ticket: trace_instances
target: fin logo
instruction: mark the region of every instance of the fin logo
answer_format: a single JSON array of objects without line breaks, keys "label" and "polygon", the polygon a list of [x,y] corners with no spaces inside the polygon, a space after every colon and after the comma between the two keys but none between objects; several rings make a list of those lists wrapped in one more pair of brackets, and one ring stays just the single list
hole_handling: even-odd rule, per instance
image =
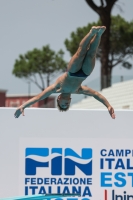
[{"label": "fin logo", "polygon": [[[46,148],[26,148],[25,151],[25,175],[36,175],[36,170],[41,167],[44,168],[50,168],[51,175],[58,175],[58,176],[63,174],[65,175],[69,175],[74,176],[75,174],[75,169],[76,167],[86,175],[90,176],[91,174],[92,176],[92,149],[90,148],[82,148],[81,151],[81,156],[76,153],[73,149],[69,148],[64,148],[66,149],[60,148],[50,148],[52,149]],[[64,161],[64,168],[62,167],[63,163]],[[51,167],[49,167],[49,162],[50,164]]]}]

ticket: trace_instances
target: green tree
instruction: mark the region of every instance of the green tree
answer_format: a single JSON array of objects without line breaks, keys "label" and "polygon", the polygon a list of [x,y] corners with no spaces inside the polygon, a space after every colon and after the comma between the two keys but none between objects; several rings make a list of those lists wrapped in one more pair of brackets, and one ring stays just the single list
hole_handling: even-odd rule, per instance
[{"label": "green tree", "polygon": [[110,44],[110,37],[111,17],[111,12],[113,7],[118,0],[100,0],[100,6],[98,6],[95,4],[93,0],[85,0],[88,5],[98,14],[102,25],[106,26],[106,30],[103,35],[102,39],[101,52],[101,60],[100,58],[101,64],[101,89],[111,86],[111,69],[109,64],[109,60]]},{"label": "green tree", "polygon": [[[15,62],[14,67],[12,73],[17,77],[21,78],[25,78],[29,80],[35,84],[43,91],[45,88],[45,78],[47,81],[47,86],[49,86],[50,82],[50,77],[54,75],[57,72],[65,71],[67,65],[63,58],[64,52],[61,50],[56,53],[52,50],[50,49],[49,45],[45,45],[47,46],[42,47],[42,49],[36,49],[36,48],[31,51],[29,51],[24,55],[19,55],[19,57]],[[37,78],[37,76],[38,74],[41,81],[41,85],[39,82]]]},{"label": "green tree", "polygon": [[[45,79],[47,83],[47,86],[49,86],[50,82],[50,78],[54,76],[56,73],[57,72],[65,71],[67,64],[64,60],[63,58],[64,52],[61,50],[59,50],[56,54],[56,52],[50,49],[49,45],[45,45],[47,46],[43,46],[42,49],[36,49],[36,48],[31,51],[29,51],[24,55],[19,55],[19,57],[15,62],[14,67],[12,72],[16,77],[28,79],[29,80],[35,84],[36,84],[39,89],[43,91],[45,88]],[[47,103],[48,99],[49,98],[44,99],[44,106],[47,107]],[[38,75],[40,79],[40,81],[38,81],[37,76]]]},{"label": "green tree", "polygon": [[[121,63],[124,68],[130,69],[132,66],[130,62],[129,63],[129,58],[131,58],[133,53],[133,21],[129,22],[125,21],[125,19],[118,15],[116,16],[112,16],[111,19],[112,22],[110,28],[110,36],[109,40],[110,46],[108,54],[108,65],[103,68],[103,62],[102,64],[103,54],[103,47],[102,42],[101,40],[100,46],[97,53],[97,57],[101,62],[101,89],[105,88],[105,86],[110,86],[111,84],[111,74],[113,67]],[[98,22],[89,24],[86,26],[82,28],[78,28],[76,31],[71,33],[69,41],[68,39],[65,40],[65,44],[67,49],[70,53],[72,56],[76,51],[78,46],[81,39],[82,38],[86,35],[91,28],[93,26],[97,26],[101,25],[101,21],[99,20]],[[108,73],[107,77],[108,81],[108,85],[104,84],[103,83],[105,79],[105,73],[103,73],[103,69],[105,69],[105,67],[107,68],[108,66]]]}]

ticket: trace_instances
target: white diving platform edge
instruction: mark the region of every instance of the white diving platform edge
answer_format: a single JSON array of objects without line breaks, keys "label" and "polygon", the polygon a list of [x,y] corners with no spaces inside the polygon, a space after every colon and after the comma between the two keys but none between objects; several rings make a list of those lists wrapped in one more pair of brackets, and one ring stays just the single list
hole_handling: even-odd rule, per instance
[{"label": "white diving platform edge", "polygon": [[49,200],[54,198],[73,197],[78,196],[79,197],[82,195],[80,194],[41,194],[39,195],[34,195],[28,196],[30,195],[25,196],[21,196],[15,197],[5,198],[3,199],[4,198],[0,199],[1,200]]}]

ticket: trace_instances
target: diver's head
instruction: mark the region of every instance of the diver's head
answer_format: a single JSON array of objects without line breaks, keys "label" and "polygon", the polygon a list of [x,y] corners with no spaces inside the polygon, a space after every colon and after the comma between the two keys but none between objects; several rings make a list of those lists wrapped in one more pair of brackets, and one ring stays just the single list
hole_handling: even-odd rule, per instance
[{"label": "diver's head", "polygon": [[57,109],[58,107],[59,111],[63,111],[61,112],[66,111],[68,110],[70,106],[71,98],[70,99],[71,95],[70,93],[63,93],[59,95],[57,99]]}]

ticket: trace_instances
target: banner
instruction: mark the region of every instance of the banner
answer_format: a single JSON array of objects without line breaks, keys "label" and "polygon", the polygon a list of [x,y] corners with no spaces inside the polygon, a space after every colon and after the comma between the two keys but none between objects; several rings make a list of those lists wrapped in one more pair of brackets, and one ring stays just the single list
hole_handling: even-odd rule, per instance
[{"label": "banner", "polygon": [[[20,154],[19,158],[20,178],[19,180],[20,192],[25,195],[53,193],[74,193],[76,194],[81,193],[81,198],[79,199],[86,200],[92,199],[117,200],[129,200],[133,198],[133,141],[124,139],[98,139],[69,138],[63,139],[53,138],[49,139],[45,138],[24,138],[20,140]],[[65,198],[68,200],[72,199],[76,200],[78,198]]]},{"label": "banner", "polygon": [[111,118],[107,110],[70,110],[62,113],[55,109],[41,109],[29,108],[25,109],[25,116],[17,119],[14,118],[14,113],[17,108],[0,108],[0,194],[0,198],[8,198],[8,197],[29,195],[43,193],[60,193],[64,192],[67,193],[72,192],[76,193],[81,192],[81,199],[110,200],[132,200],[132,172],[133,163],[132,159],[133,129],[133,111],[116,110],[116,119],[114,120]]}]

